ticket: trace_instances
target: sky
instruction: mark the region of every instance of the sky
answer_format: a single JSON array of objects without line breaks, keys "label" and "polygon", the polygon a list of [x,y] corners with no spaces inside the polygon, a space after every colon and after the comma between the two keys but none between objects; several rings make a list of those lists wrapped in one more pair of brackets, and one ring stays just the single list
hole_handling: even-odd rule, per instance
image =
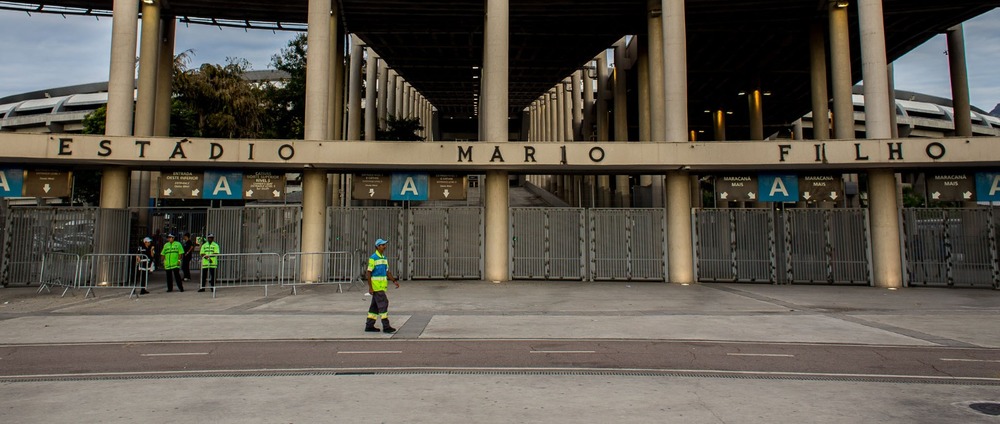
[{"label": "sky", "polygon": [[[0,39],[3,45],[0,63],[0,97],[36,90],[107,80],[110,58],[111,18],[33,14],[0,10]],[[279,52],[296,33],[291,32],[222,28],[200,25],[185,26],[178,24],[175,52],[193,50],[192,68],[204,63],[225,63],[227,56],[249,60],[252,69],[267,69],[271,62],[271,56]],[[989,112],[1000,102],[1000,8],[964,23],[972,104]],[[940,34],[895,62],[895,89],[917,92],[947,98],[951,97],[945,37]]]}]

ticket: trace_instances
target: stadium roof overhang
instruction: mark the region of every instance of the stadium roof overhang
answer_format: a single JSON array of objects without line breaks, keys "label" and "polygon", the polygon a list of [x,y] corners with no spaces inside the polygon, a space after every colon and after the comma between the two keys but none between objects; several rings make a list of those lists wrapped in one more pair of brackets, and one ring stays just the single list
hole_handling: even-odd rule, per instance
[{"label": "stadium roof overhang", "polygon": [[[721,108],[735,112],[727,120],[729,139],[746,139],[747,135],[746,99],[737,94],[756,87],[771,94],[764,101],[765,124],[776,127],[793,121],[810,111],[809,33],[814,22],[825,23],[828,0],[690,0],[686,1],[690,116],[691,129],[710,129],[711,119],[701,111]],[[347,31],[357,34],[433,104],[443,117],[473,116],[474,96],[479,86],[477,67],[482,65],[484,0],[338,0],[341,19]],[[528,104],[624,35],[646,33],[647,0],[510,0],[510,78],[509,89],[511,116],[517,116]],[[888,57],[891,61],[954,25],[1000,6],[1000,0],[883,0]],[[210,21],[249,24],[267,22],[302,28],[306,18],[307,0],[198,1],[194,0],[163,0],[166,14]],[[112,0],[57,0],[45,2],[43,9],[68,8],[91,13],[112,9]],[[851,5],[853,75],[856,82],[861,79],[856,7]]]}]

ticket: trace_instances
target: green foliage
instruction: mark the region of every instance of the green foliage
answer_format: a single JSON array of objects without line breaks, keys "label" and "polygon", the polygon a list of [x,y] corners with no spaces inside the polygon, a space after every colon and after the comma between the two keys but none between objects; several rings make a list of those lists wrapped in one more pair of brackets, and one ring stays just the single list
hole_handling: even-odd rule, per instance
[{"label": "green foliage", "polygon": [[383,141],[423,141],[425,138],[418,136],[418,131],[424,130],[419,118],[400,118],[398,119],[390,114],[387,118],[387,130],[378,130],[376,140]]},{"label": "green foliage", "polygon": [[106,124],[107,105],[103,105],[86,116],[85,116],[82,122],[84,135],[85,134],[105,135]]},{"label": "green foliage", "polygon": [[271,120],[271,124],[266,134],[267,138],[292,139],[302,139],[304,135],[306,61],[307,39],[305,34],[300,34],[289,42],[288,46],[272,57],[272,68],[286,72],[289,76],[282,84],[270,85],[265,88],[265,96],[269,99],[268,112]]},{"label": "green foliage", "polygon": [[227,58],[227,65],[204,64],[196,70],[186,69],[187,57],[183,52],[175,64],[174,89],[176,98],[189,109],[196,123],[197,132],[196,136],[212,138],[259,138],[263,135],[267,117],[267,100],[262,89],[243,77],[249,67],[249,62],[243,59]]}]

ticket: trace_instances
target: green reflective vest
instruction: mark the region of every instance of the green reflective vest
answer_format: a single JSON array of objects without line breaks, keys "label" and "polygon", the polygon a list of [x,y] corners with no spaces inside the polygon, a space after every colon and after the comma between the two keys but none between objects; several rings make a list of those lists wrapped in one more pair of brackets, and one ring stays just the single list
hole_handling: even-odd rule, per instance
[{"label": "green reflective vest", "polygon": [[164,269],[168,270],[180,268],[181,264],[181,257],[183,254],[183,245],[179,242],[175,241],[173,242],[169,242],[164,245],[161,250],[161,254],[163,257],[163,261]]},{"label": "green reflective vest", "polygon": [[207,241],[200,247],[200,253],[202,256],[202,269],[217,268],[218,266],[218,260],[217,256],[220,252],[220,248],[218,243],[211,241]]}]

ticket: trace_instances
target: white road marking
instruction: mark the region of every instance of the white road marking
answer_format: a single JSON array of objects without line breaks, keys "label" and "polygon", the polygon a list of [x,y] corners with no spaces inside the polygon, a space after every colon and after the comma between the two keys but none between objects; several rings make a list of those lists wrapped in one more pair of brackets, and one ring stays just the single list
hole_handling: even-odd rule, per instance
[{"label": "white road marking", "polygon": [[939,359],[943,361],[966,362],[983,362],[1000,363],[1000,360],[995,360],[973,359],[968,359],[948,358],[941,358]]},{"label": "white road marking", "polygon": [[548,350],[536,351],[534,350],[529,352],[531,353],[554,354],[589,354],[597,352],[595,351],[564,351],[552,350]]},{"label": "white road marking", "polygon": [[796,355],[788,354],[766,354],[744,353],[727,353],[727,355],[732,356],[743,356],[766,357],[793,357]]},{"label": "white road marking", "polygon": [[151,357],[174,356],[189,356],[208,355],[208,352],[191,352],[187,353],[158,353],[142,354],[139,356],[147,357]]},{"label": "white road marking", "polygon": [[337,354],[398,354],[402,353],[402,351],[338,351]]}]

